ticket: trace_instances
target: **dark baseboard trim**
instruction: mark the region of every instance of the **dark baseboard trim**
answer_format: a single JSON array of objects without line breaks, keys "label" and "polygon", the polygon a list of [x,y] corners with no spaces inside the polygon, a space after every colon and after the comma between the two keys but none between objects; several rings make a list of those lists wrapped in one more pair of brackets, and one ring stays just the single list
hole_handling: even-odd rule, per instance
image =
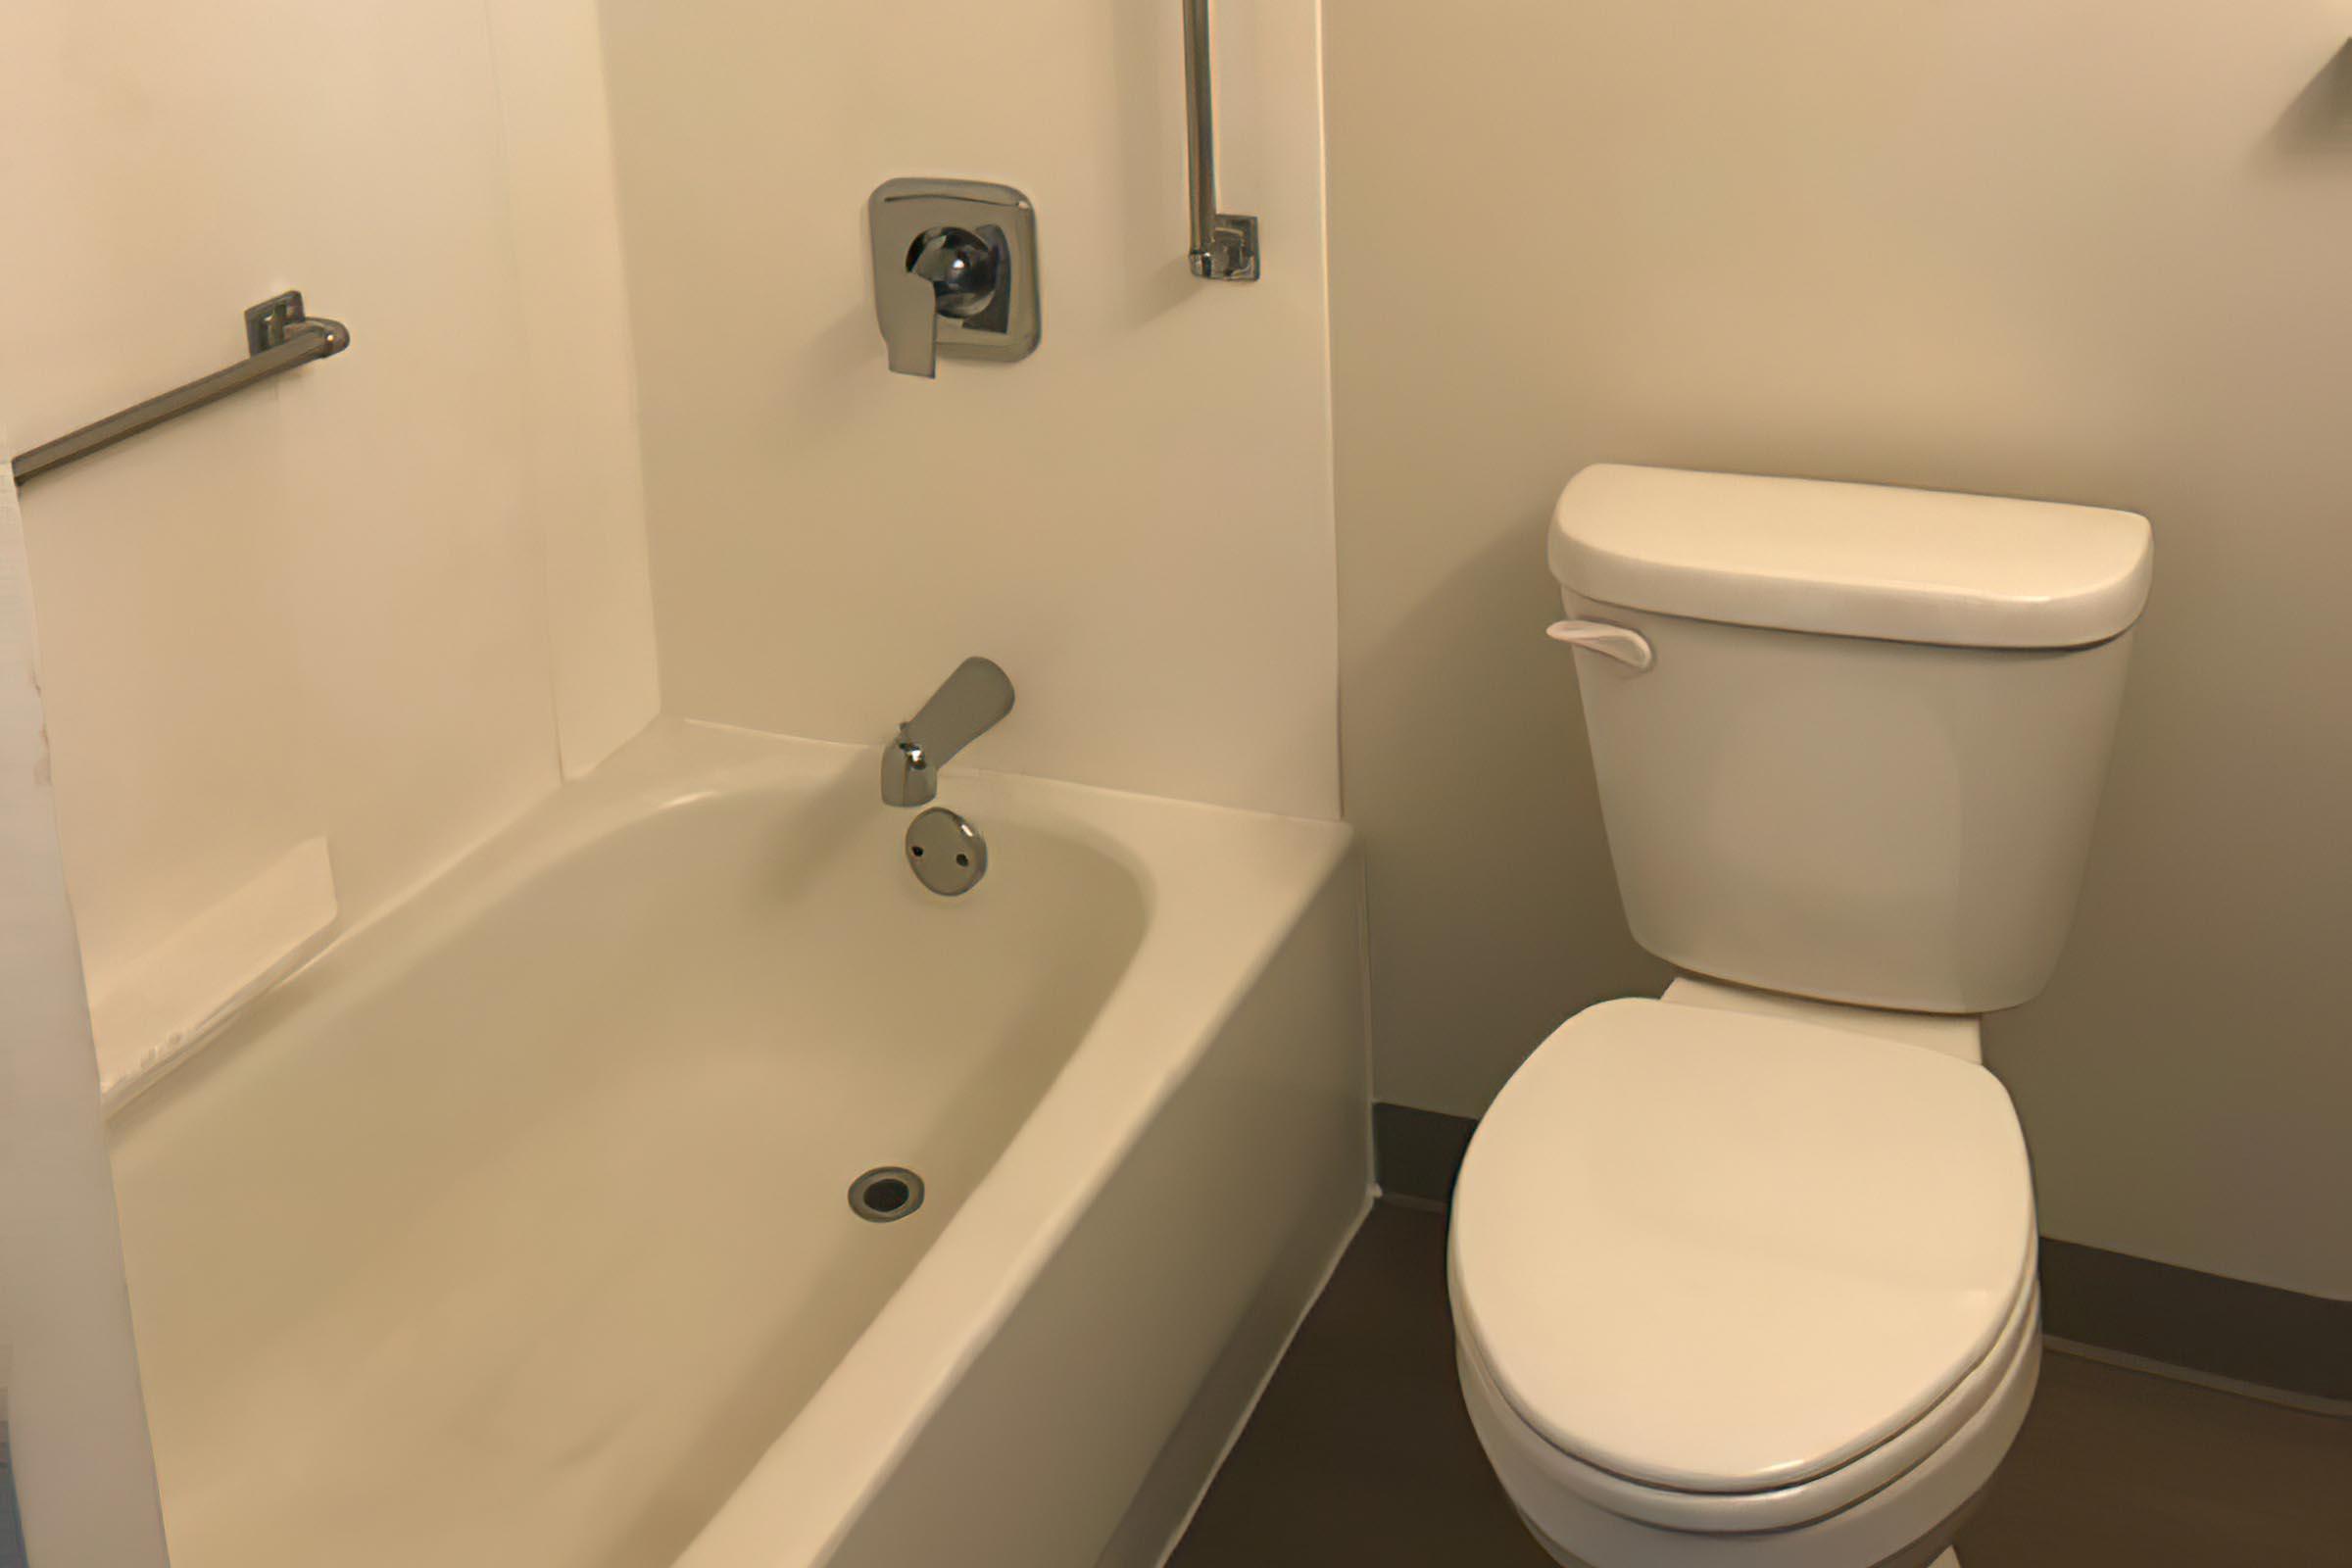
[{"label": "dark baseboard trim", "polygon": [[2039,1255],[2046,1333],[2154,1362],[2329,1401],[2352,1401],[2352,1303],[2215,1275],[2044,1236]]},{"label": "dark baseboard trim", "polygon": [[1372,1106],[1376,1179],[1384,1197],[1418,1206],[1446,1206],[1476,1122],[1471,1118],[1385,1102],[1375,1102]]},{"label": "dark baseboard trim", "polygon": [[[2352,1303],[2219,1276],[2045,1236],[2039,1252],[2045,1333],[2150,1363],[2324,1401],[2352,1402]],[[1373,1105],[1376,1169],[1384,1197],[1416,1206],[1443,1208],[1447,1202],[1476,1123],[1471,1118],[1389,1103]]]}]

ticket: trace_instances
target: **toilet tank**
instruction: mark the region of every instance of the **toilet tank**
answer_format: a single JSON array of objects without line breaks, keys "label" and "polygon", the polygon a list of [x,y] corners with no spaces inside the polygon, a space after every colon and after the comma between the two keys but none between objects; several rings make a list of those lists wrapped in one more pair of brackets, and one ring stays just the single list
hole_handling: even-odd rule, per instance
[{"label": "toilet tank", "polygon": [[1548,550],[1570,617],[1630,627],[1650,645],[1647,668],[1581,646],[1574,657],[1615,872],[1634,936],[1646,949],[1690,971],[1773,991],[1863,1005],[1947,1013],[1979,1013],[2027,1002],[2047,983],[2072,920],[2152,554],[2147,519],[2120,511],[1873,486],[1599,465],[1578,473],[1558,500]]}]

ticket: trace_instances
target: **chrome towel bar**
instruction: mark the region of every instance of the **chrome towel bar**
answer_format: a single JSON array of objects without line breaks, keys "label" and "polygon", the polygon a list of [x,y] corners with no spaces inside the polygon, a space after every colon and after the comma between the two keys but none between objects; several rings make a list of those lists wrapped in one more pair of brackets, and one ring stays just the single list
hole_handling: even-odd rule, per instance
[{"label": "chrome towel bar", "polygon": [[1252,216],[1225,214],[1217,210],[1212,76],[1209,34],[1209,0],[1180,0],[1183,16],[1190,175],[1191,231],[1189,261],[1193,274],[1203,279],[1246,281],[1259,278],[1258,220]]},{"label": "chrome towel bar", "polygon": [[221,398],[308,363],[341,352],[351,342],[349,332],[339,321],[306,317],[300,291],[289,291],[250,308],[245,314],[249,354],[246,360],[24,452],[13,460],[15,479],[18,485]]}]

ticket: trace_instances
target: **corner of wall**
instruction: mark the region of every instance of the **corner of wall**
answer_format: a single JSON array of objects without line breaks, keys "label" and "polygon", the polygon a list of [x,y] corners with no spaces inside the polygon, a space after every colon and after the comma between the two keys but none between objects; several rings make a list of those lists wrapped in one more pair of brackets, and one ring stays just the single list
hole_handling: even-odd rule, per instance
[{"label": "corner of wall", "polygon": [[595,8],[545,0],[487,0],[524,345],[531,503],[544,548],[555,719],[563,776],[572,779],[591,769],[655,717],[661,699],[647,543],[636,385],[601,34]]}]

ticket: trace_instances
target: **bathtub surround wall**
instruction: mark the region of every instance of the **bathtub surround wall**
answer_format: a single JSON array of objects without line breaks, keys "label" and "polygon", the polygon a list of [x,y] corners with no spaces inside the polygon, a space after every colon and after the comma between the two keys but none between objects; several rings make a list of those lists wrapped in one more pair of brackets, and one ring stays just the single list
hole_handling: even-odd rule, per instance
[{"label": "bathtub surround wall", "polygon": [[307,839],[324,838],[342,922],[363,921],[638,729],[657,707],[631,389],[595,15],[561,0],[373,0],[290,14],[262,0],[173,9],[119,0],[35,0],[10,10],[11,89],[0,97],[0,174],[24,222],[0,259],[0,418],[28,446],[228,363],[242,353],[242,308],[289,284],[353,330],[352,349],[40,480],[24,506],[46,644],[49,706],[67,866],[92,990],[103,995]]},{"label": "bathtub surround wall", "polygon": [[20,516],[9,473],[0,466],[0,1485],[14,1494],[0,1502],[0,1561],[17,1558],[18,1497],[26,1547],[41,1564],[101,1563],[114,1568],[165,1568],[166,1553],[100,1112],[97,1075],[54,813],[31,603]]},{"label": "bathtub surround wall", "polygon": [[[1566,477],[1594,460],[1889,482],[2128,507],[2156,520],[2158,561],[2079,924],[2048,994],[1987,1022],[1987,1057],[2017,1100],[2035,1157],[2044,1230],[2068,1241],[2324,1298],[2352,1298],[2352,1234],[2333,1196],[2352,1189],[2343,891],[2352,884],[2352,731],[2343,714],[2352,662],[2336,586],[2352,572],[2352,446],[2344,441],[2344,370],[2352,362],[2352,116],[2336,53],[2352,24],[2343,0],[2265,0],[2231,8],[2089,0],[1932,8],[1848,0],[1455,7],[1368,0],[1331,9],[1328,32],[1335,333],[1347,801],[1368,848],[1379,1098],[1469,1116],[1559,1020],[1602,996],[1657,992],[1667,974],[1627,937],[1593,795],[1569,655],[1541,636],[1560,611],[1542,549],[1548,509]],[[1426,213],[1438,193],[1475,241],[1429,244]]]},{"label": "bathtub surround wall", "polygon": [[590,770],[645,725],[661,706],[648,568],[634,359],[622,264],[601,33],[591,0],[482,0],[489,17],[522,338],[527,495],[544,546],[554,716],[564,775],[574,778]]},{"label": "bathtub surround wall", "polygon": [[[959,762],[1297,814],[1337,814],[1336,669],[1317,6],[1310,0],[1221,7],[1215,26],[1221,198],[1262,220],[1264,280],[1211,284],[1189,275],[1180,14],[1173,0],[1013,0],[976,19],[958,3],[759,7],[696,0],[604,0],[624,230],[641,383],[655,596],[671,711],[784,733],[877,744],[968,654],[991,656],[1013,676],[1021,705]],[[1038,211],[1043,346],[1008,366],[945,362],[935,382],[887,373],[872,299],[865,203],[878,183],[903,174],[976,177],[1020,187]]]}]

